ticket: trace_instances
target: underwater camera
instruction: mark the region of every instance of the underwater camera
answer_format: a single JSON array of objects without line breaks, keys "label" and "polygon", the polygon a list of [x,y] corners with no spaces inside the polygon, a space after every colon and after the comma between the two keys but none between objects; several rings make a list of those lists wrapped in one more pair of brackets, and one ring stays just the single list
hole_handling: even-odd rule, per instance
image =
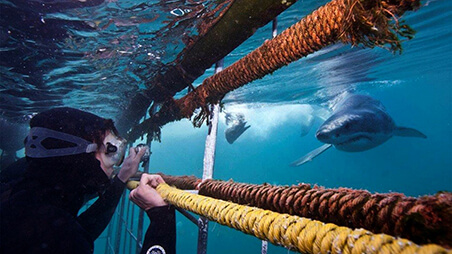
[{"label": "underwater camera", "polygon": [[142,149],[146,149],[146,150],[143,156],[142,156],[140,161],[144,163],[145,163],[149,161],[150,155],[151,154],[150,150],[148,146],[144,144],[138,144],[135,148],[135,152],[137,153]]}]

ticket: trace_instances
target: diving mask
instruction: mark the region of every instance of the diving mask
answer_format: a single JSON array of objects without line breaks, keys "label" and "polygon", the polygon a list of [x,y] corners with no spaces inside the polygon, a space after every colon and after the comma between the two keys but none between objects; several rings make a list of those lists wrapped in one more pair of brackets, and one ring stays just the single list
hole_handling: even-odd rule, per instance
[{"label": "diving mask", "polygon": [[125,156],[125,152],[127,144],[126,140],[118,137],[111,133],[109,133],[105,138],[103,144],[104,142],[104,147],[101,154],[101,159],[103,160],[105,167],[119,166],[121,165],[123,161]]}]

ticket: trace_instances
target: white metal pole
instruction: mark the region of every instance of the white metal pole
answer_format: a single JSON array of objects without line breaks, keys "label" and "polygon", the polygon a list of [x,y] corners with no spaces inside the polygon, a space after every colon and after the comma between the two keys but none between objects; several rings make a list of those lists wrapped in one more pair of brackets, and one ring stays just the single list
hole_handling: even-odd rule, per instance
[{"label": "white metal pole", "polygon": [[[277,17],[273,19],[272,26],[272,36],[274,39],[277,35]],[[267,254],[268,250],[268,242],[264,240],[262,240],[261,253],[262,254]]]},{"label": "white metal pole", "polygon": [[272,24],[272,36],[274,39],[277,35],[277,18],[274,18]]},{"label": "white metal pole", "polygon": [[[208,134],[206,138],[205,149],[203,164],[203,180],[208,179],[212,179],[213,175],[215,157],[216,143],[218,125],[219,115],[219,104],[217,103],[210,108],[210,114],[209,118],[210,122],[209,126]],[[198,226],[199,230],[198,239],[198,254],[206,254],[207,250],[208,223],[208,220],[204,217],[200,217],[198,220]],[[216,63],[215,72],[216,73],[220,72],[223,68],[223,60],[221,60]]]},{"label": "white metal pole", "polygon": [[262,243],[261,254],[267,254],[268,246],[268,242],[264,240],[262,240]]},{"label": "white metal pole", "polygon": [[210,123],[207,138],[206,136],[205,150],[203,162],[203,180],[208,179],[212,179],[215,159],[216,141],[218,125],[219,103],[211,106],[210,113]]}]

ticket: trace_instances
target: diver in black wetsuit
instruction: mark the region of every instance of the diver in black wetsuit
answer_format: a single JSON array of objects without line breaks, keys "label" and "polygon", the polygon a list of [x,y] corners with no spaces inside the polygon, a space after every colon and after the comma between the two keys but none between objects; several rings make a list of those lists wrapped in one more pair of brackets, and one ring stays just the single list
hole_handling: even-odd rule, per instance
[{"label": "diver in black wetsuit", "polygon": [[[2,174],[0,216],[0,253],[93,253],[94,241],[103,231],[111,219],[128,179],[137,172],[139,162],[146,149],[141,149],[137,152],[131,147],[128,157],[124,159],[125,142],[118,134],[112,120],[102,118],[92,114],[71,108],[56,108],[38,114],[30,120],[30,132],[25,141],[26,157],[11,165],[8,172],[15,169],[24,172],[8,178]],[[131,193],[131,199],[148,212],[151,222],[144,244],[143,254],[150,249],[156,253],[175,253],[175,221],[174,208],[165,203],[152,187],[163,180],[156,176],[144,175],[141,186]],[[85,212],[78,214],[81,207],[89,200],[97,196],[99,197]],[[121,163],[125,159],[118,174],[113,177],[113,166]]]}]

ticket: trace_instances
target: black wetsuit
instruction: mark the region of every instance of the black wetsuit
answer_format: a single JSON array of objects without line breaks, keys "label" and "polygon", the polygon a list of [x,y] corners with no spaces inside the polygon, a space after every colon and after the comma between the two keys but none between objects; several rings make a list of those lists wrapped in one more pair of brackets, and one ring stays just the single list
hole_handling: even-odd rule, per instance
[{"label": "black wetsuit", "polygon": [[[176,242],[176,233],[175,212],[175,208],[170,205],[169,206],[157,207],[152,208],[147,211],[146,212],[150,219],[151,223],[146,233],[145,238],[141,252],[141,254],[147,254],[145,253],[156,254],[175,254],[176,252],[175,246]],[[161,249],[165,250],[162,253]]]},{"label": "black wetsuit", "polygon": [[[97,177],[106,183],[98,199],[84,212],[78,215],[79,210],[85,202],[87,191],[85,186],[75,179],[67,177],[58,179],[64,184],[51,184],[34,176],[22,176],[18,180],[17,175],[12,179],[4,176],[5,170],[2,174],[2,194],[0,210],[1,221],[0,236],[0,253],[92,253],[94,248],[94,241],[104,230],[110,221],[120,198],[125,188],[125,184],[117,178],[109,180],[103,172],[98,172]],[[151,221],[143,246],[142,253],[147,253],[149,248],[156,251],[151,253],[175,253],[175,212],[172,206],[151,208],[147,213]],[[23,166],[25,161],[21,160],[14,165]],[[59,177],[57,173],[55,179],[48,180],[55,183]],[[157,251],[164,248],[164,252]]]}]

